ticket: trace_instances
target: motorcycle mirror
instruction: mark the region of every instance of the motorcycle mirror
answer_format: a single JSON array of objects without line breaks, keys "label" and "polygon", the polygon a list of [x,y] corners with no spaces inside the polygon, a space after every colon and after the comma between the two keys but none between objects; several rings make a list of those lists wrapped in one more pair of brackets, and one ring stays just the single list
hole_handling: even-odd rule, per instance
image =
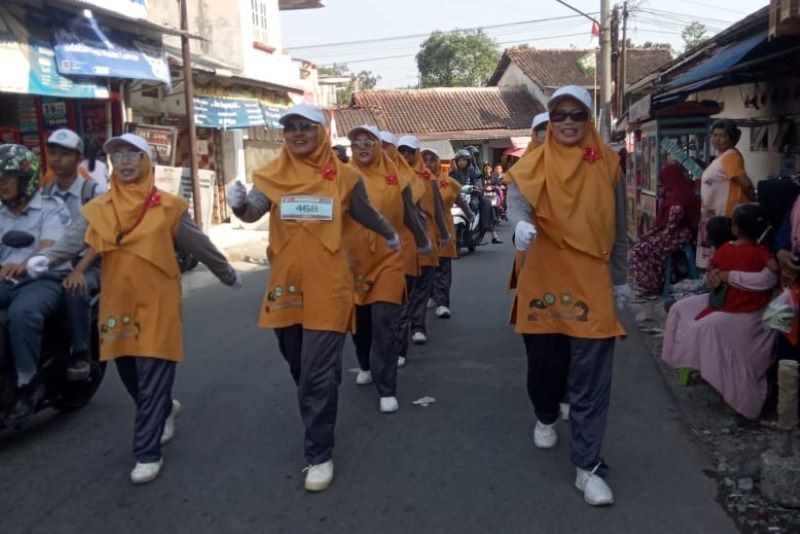
[{"label": "motorcycle mirror", "polygon": [[36,238],[33,235],[23,231],[15,230],[11,230],[5,233],[4,233],[0,241],[4,245],[8,247],[18,249],[25,248],[33,244]]}]

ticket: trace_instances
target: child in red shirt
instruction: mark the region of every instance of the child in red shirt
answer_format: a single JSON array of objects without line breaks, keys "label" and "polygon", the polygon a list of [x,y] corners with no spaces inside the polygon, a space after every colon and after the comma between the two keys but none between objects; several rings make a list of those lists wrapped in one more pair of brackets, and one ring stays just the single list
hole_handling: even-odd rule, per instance
[{"label": "child in red shirt", "polygon": [[[765,267],[777,273],[778,265],[771,251],[759,243],[769,226],[762,206],[754,203],[742,204],[734,210],[732,230],[737,240],[723,244],[715,253],[710,261],[710,269],[725,272],[735,271],[748,272],[761,272]],[[700,313],[696,319],[700,319],[715,311],[723,311],[731,313],[742,313],[762,310],[770,303],[772,291],[755,291],[740,289],[721,281],[713,289],[709,299],[709,306]]]}]

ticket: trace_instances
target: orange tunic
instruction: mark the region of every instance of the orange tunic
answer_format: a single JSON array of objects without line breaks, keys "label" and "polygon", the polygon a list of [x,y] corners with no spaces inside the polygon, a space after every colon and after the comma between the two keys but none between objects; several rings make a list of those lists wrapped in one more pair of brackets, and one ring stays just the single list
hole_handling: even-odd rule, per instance
[{"label": "orange tunic", "polygon": [[[412,202],[416,205],[420,200],[425,192],[424,185],[399,152],[396,147],[389,147],[386,152],[390,159],[395,165],[398,171],[398,177],[402,178],[410,185],[412,192]],[[420,265],[416,242],[412,233],[405,225],[401,225],[398,229],[402,244],[401,248],[403,261],[403,267],[405,275],[415,277],[420,274]]]},{"label": "orange tunic", "polygon": [[458,258],[456,233],[453,219],[448,210],[453,206],[460,193],[461,186],[459,182],[451,177],[439,178],[439,188],[441,193],[442,201],[445,211],[444,215],[450,237],[450,241],[444,246],[440,245],[438,254],[440,258]]},{"label": "orange tunic", "polygon": [[[404,303],[406,287],[402,252],[389,249],[384,238],[349,219],[347,220],[345,234],[345,245],[349,255],[355,283],[355,303],[360,306],[368,305],[377,302],[386,302],[400,305]],[[396,168],[389,160],[387,155],[381,154],[379,167],[382,171],[377,174],[354,164],[356,169],[362,172],[370,204],[398,231],[404,227],[404,211],[403,190],[409,185],[405,179],[397,175]]]},{"label": "orange tunic", "polygon": [[612,247],[616,238],[615,217],[615,188],[618,178],[618,157],[601,142],[594,126],[589,124],[589,134],[580,146],[568,147],[555,143],[550,131],[544,149],[534,151],[521,159],[509,172],[511,180],[533,207],[539,235],[528,250],[519,275],[517,293],[511,320],[516,322],[516,332],[526,334],[558,333],[580,338],[600,339],[626,335],[616,315],[609,261]]}]

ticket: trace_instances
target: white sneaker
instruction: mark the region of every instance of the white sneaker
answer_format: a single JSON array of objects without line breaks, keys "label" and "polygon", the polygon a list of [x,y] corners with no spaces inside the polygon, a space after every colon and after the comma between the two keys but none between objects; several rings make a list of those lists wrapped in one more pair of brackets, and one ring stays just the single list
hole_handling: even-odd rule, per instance
[{"label": "white sneaker", "polygon": [[133,484],[143,484],[151,482],[157,478],[163,464],[163,458],[156,462],[144,463],[137,463],[130,474],[130,479]]},{"label": "white sneaker", "polygon": [[423,345],[427,342],[427,338],[426,334],[420,331],[416,331],[412,336],[411,339],[414,344],[419,345]]},{"label": "white sneaker", "polygon": [[450,318],[451,314],[450,309],[446,306],[439,306],[438,308],[437,306],[435,313],[437,317],[444,319]]},{"label": "white sneaker", "polygon": [[554,424],[547,425],[537,421],[534,433],[534,443],[538,448],[549,449],[556,446],[558,438]]},{"label": "white sneaker", "polygon": [[356,379],[356,385],[368,385],[373,383],[373,379],[370,371],[359,370]]},{"label": "white sneaker", "polygon": [[397,398],[393,396],[388,397],[380,397],[380,411],[383,413],[393,413],[399,411],[399,404]]},{"label": "white sneaker", "polygon": [[435,307],[436,305],[435,301],[431,298],[429,298],[427,302],[427,309],[431,309]]},{"label": "white sneaker", "polygon": [[334,465],[332,459],[331,459],[321,464],[311,465],[306,468],[305,490],[311,492],[319,492],[328,488],[332,481],[334,473]]},{"label": "white sneaker", "polygon": [[401,368],[405,366],[406,364],[406,357],[402,356],[399,356],[398,359],[398,368]]},{"label": "white sneaker", "polygon": [[614,498],[612,490],[602,477],[597,475],[592,471],[588,471],[577,467],[577,472],[575,484],[576,488],[584,493],[584,498],[587,503],[592,506],[604,506],[614,504]]},{"label": "white sneaker", "polygon": [[173,399],[172,402],[172,408],[170,413],[166,419],[160,442],[163,445],[167,444],[174,438],[175,432],[175,425],[176,419],[182,408],[181,402]]},{"label": "white sneaker", "polygon": [[570,419],[570,405],[567,403],[560,403],[559,407],[560,415],[560,416],[563,421],[569,421]]}]

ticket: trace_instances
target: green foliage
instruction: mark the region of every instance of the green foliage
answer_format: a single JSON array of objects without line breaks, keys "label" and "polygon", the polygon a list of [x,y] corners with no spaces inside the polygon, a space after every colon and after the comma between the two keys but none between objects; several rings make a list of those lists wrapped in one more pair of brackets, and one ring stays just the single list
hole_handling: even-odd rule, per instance
[{"label": "green foliage", "polygon": [[457,30],[452,32],[434,31],[422,45],[416,58],[420,79],[420,86],[425,87],[475,87],[484,85],[494,71],[500,55],[496,42],[482,31]]},{"label": "green foliage", "polygon": [[317,70],[320,77],[337,77],[350,78],[350,82],[346,86],[342,87],[337,90],[337,104],[342,105],[348,105],[351,100],[353,91],[374,89],[382,77],[375,75],[372,71],[364,70],[354,74],[349,71],[349,67],[345,64],[335,64],[331,66],[321,67]]},{"label": "green foliage", "polygon": [[681,36],[686,44],[687,49],[693,48],[708,39],[707,33],[708,29],[706,26],[698,21],[694,21],[681,32]]}]

